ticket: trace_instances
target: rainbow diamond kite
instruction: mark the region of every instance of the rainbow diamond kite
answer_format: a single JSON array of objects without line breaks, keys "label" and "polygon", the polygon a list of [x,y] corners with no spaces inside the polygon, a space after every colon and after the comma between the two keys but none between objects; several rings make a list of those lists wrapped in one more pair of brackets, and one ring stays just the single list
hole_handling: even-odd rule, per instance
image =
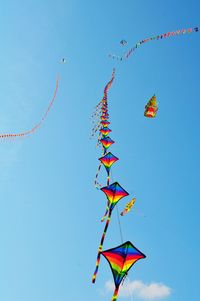
[{"label": "rainbow diamond kite", "polygon": [[112,301],[116,301],[118,294],[120,285],[122,281],[126,276],[131,267],[139,260],[145,258],[146,256],[134,246],[133,245],[130,241],[127,241],[119,246],[102,252],[101,253],[106,259],[108,262],[112,271],[113,276],[115,285],[115,290],[112,299]]}]

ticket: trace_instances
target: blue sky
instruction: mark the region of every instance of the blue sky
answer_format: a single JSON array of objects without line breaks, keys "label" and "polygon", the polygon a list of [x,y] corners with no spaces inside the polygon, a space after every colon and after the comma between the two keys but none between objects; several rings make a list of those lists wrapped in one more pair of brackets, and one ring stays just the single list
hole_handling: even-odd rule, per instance
[{"label": "blue sky", "polygon": [[[28,138],[14,141],[0,141],[0,246],[0,299],[4,301],[47,301],[110,300],[112,295],[110,282],[112,275],[107,263],[102,259],[96,284],[91,284],[99,241],[104,226],[99,222],[105,207],[105,196],[94,188],[93,181],[101,152],[89,138],[91,128],[90,117],[96,104],[101,100],[103,89],[111,76],[112,68],[116,66],[116,78],[109,93],[109,104],[112,138],[116,141],[111,150],[120,160],[113,166],[113,177],[133,196],[137,198],[135,210],[121,220],[124,240],[129,240],[147,256],[145,260],[138,262],[128,275],[132,285],[140,285],[139,294],[135,292],[133,296],[135,300],[147,300],[149,283],[161,284],[171,289],[166,301],[187,301],[199,298],[199,218],[199,134],[199,102],[200,38],[199,33],[146,43],[127,60],[121,64],[108,58],[108,53],[122,54],[119,42],[124,37],[128,42],[127,48],[132,47],[137,41],[150,36],[184,28],[199,26],[200,14],[199,1],[129,1],[64,0],[52,1],[8,1],[1,3],[0,15],[1,21],[0,33],[1,37],[0,55],[1,73],[0,123],[2,133],[23,131],[32,127],[42,116],[53,94],[57,73],[61,77],[57,99],[47,119],[38,132]],[[103,248],[110,248],[120,244],[120,238],[116,212],[114,212]],[[157,119],[150,120],[143,117],[144,105],[155,92],[159,103]],[[123,208],[128,199],[119,202],[119,210]],[[61,57],[66,57],[67,63],[63,65],[59,64]],[[118,300],[132,300],[130,296],[121,296]],[[154,290],[161,289],[157,285]]]}]

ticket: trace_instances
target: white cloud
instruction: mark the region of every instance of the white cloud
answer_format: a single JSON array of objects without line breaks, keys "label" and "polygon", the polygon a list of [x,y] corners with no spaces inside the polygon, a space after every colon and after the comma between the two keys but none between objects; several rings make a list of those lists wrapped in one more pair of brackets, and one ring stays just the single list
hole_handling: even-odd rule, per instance
[{"label": "white cloud", "polygon": [[[161,283],[157,283],[153,282],[149,284],[146,284],[141,281],[137,280],[132,282],[128,280],[128,283],[126,280],[124,283],[120,288],[120,293],[118,294],[122,297],[128,297],[132,296],[138,298],[138,299],[149,300],[156,300],[169,296],[171,293],[171,288]],[[105,289],[107,292],[110,291],[114,291],[114,285],[113,281],[110,280],[105,283]]]}]

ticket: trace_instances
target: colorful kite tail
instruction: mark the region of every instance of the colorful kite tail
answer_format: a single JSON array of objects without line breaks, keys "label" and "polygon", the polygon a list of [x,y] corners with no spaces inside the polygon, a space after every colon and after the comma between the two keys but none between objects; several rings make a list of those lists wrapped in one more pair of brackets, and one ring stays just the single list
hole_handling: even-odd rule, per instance
[{"label": "colorful kite tail", "polygon": [[105,213],[101,220],[102,223],[106,218],[107,215],[109,211],[109,206],[110,202],[108,201],[107,200],[107,204]]},{"label": "colorful kite tail", "polygon": [[116,301],[118,297],[119,287],[118,285],[117,289],[116,287],[111,301]]},{"label": "colorful kite tail", "polygon": [[110,221],[112,211],[111,209],[107,218],[106,225],[105,225],[103,233],[101,239],[100,244],[98,250],[97,258],[96,262],[96,266],[92,279],[92,283],[95,283],[98,270],[100,262],[100,257],[103,247],[103,245],[105,237]]},{"label": "colorful kite tail", "polygon": [[110,184],[110,173],[107,177],[107,186],[111,185]]},{"label": "colorful kite tail", "polygon": [[97,181],[98,177],[99,174],[101,169],[102,163],[100,163],[96,174],[94,183],[96,188],[99,189],[103,186]]},{"label": "colorful kite tail", "polygon": [[109,207],[107,205],[105,213],[101,220],[102,223],[104,220],[105,220],[109,210]]},{"label": "colorful kite tail", "polygon": [[92,278],[92,283],[95,283],[96,279],[96,276],[97,274],[100,261],[100,257],[101,253],[99,250],[96,262],[96,266],[95,271]]},{"label": "colorful kite tail", "polygon": [[104,94],[107,94],[108,91],[111,87],[115,77],[115,68],[113,68],[112,76],[110,81],[108,83],[104,89]]},{"label": "colorful kite tail", "polygon": [[58,75],[56,82],[56,86],[53,97],[48,106],[44,114],[40,120],[34,127],[27,131],[19,133],[1,134],[0,135],[0,139],[3,138],[13,138],[24,137],[32,134],[37,131],[38,128],[40,127],[47,117],[48,114],[50,110],[53,105],[57,95],[59,81],[59,77]]},{"label": "colorful kite tail", "polygon": [[[149,42],[153,40],[157,40],[165,38],[174,37],[181,34],[186,34],[186,33],[190,34],[193,32],[198,32],[200,28],[196,27],[195,28],[191,28],[178,30],[170,32],[169,32],[162,34],[156,35],[152,37],[144,39],[136,43],[135,46],[128,50],[121,58],[121,60],[128,59],[133,52],[141,45],[144,43]],[[114,59],[119,59],[120,57],[116,55],[112,55],[112,54],[108,56]]]}]

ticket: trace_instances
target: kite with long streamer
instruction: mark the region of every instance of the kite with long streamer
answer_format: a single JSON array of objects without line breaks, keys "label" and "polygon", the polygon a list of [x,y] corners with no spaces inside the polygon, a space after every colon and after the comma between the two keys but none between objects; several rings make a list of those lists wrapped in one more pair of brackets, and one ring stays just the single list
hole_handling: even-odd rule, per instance
[{"label": "kite with long streamer", "polygon": [[199,30],[198,26],[193,28],[183,29],[170,32],[164,33],[165,34],[156,35],[152,37],[148,38],[146,38],[138,42],[124,54],[125,55],[120,56],[113,54],[109,54],[109,57],[113,59],[116,59],[122,61],[129,58],[132,53],[143,44],[154,40],[159,40],[171,37],[174,37],[179,35],[190,34],[193,32],[198,32]]},{"label": "kite with long streamer", "polygon": [[57,77],[56,81],[56,85],[53,97],[50,102],[44,114],[38,123],[32,128],[30,130],[18,133],[12,133],[4,134],[0,134],[0,138],[2,139],[11,138],[25,137],[32,134],[38,130],[41,126],[47,117],[47,116],[53,105],[56,98],[57,93],[58,89],[59,81],[59,77]]},{"label": "kite with long streamer", "polygon": [[108,262],[110,266],[112,272],[115,285],[114,295],[113,293],[112,301],[116,301],[118,296],[120,285],[125,278],[128,272],[131,268],[137,261],[141,259],[142,259],[147,257],[140,251],[129,241],[128,241],[116,247],[106,250],[101,253],[106,259]]},{"label": "kite with long streamer", "polygon": [[119,159],[110,152],[108,153],[106,153],[103,157],[99,158],[99,159],[104,166],[107,172],[107,183],[109,186],[110,175],[110,171],[112,164],[116,162]]}]

